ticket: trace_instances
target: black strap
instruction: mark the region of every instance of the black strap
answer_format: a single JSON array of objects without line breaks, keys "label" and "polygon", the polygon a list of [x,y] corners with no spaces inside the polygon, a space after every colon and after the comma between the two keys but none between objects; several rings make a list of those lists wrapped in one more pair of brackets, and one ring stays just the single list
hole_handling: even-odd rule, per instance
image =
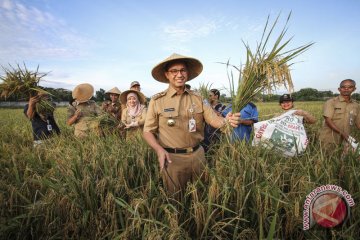
[{"label": "black strap", "polygon": [[177,148],[164,148],[167,152],[172,153],[177,153],[181,154],[186,153],[191,153],[196,151],[200,146],[201,145],[196,145],[198,146],[181,149]]}]

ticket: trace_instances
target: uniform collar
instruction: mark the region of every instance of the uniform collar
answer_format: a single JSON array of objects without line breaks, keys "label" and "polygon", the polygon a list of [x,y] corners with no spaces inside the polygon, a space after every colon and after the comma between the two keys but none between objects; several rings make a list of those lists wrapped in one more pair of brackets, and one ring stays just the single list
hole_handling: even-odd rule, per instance
[{"label": "uniform collar", "polygon": [[[167,91],[167,93],[168,93],[170,97],[172,97],[177,94],[177,92],[174,88],[173,89],[170,85]],[[185,92],[189,94],[190,93],[188,89],[185,89],[184,92],[185,94]]]},{"label": "uniform collar", "polygon": [[[339,101],[341,102],[345,102],[345,98],[343,96],[339,95],[338,98],[339,96]],[[352,102],[352,98],[350,96],[350,102],[349,100],[350,104]]]}]

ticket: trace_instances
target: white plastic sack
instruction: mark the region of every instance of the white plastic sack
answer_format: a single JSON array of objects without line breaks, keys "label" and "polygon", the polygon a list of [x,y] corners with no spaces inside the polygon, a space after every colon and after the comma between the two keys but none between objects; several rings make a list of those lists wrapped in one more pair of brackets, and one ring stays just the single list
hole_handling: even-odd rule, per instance
[{"label": "white plastic sack", "polygon": [[297,110],[290,110],[278,117],[274,118],[264,121],[258,122],[254,124],[254,136],[252,144],[254,146],[260,145],[268,149],[273,149],[281,153],[286,156],[290,156],[291,157],[304,152],[308,144],[308,139],[303,124],[303,117],[294,114]]},{"label": "white plastic sack", "polygon": [[[360,148],[359,144],[354,137],[350,136],[349,136],[346,144],[345,145],[345,151],[347,151],[349,147],[352,151],[354,153],[358,153],[356,154],[360,155]],[[351,148],[350,147],[351,145]]]}]

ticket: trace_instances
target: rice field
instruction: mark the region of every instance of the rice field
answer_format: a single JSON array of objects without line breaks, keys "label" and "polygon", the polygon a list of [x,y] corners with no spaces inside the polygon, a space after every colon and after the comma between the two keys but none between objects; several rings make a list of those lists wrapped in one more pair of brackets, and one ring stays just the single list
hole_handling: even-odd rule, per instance
[{"label": "rice field", "polygon": [[[357,239],[360,235],[360,210],[358,206],[360,190],[360,162],[353,155],[342,159],[336,154],[329,156],[322,152],[316,137],[317,132],[321,125],[322,102],[296,103],[296,107],[310,112],[319,119],[317,123],[306,127],[310,143],[304,155],[292,158],[285,158],[276,154],[240,143],[231,146],[225,138],[212,154],[207,155],[208,161],[204,181],[189,184],[184,198],[179,201],[167,197],[163,188],[155,154],[140,137],[128,142],[111,135],[106,138],[90,137],[84,141],[73,138],[73,129],[65,125],[66,109],[62,108],[55,110],[56,119],[62,132],[61,136],[52,138],[47,145],[34,149],[32,145],[31,125],[20,109],[0,109],[0,128],[1,132],[0,155],[0,239],[265,239]],[[355,201],[355,206],[350,209],[350,218],[343,225],[333,228],[323,228],[317,225],[307,231],[303,231],[303,206],[307,194],[317,187],[325,184],[335,184],[347,190]],[[257,103],[261,121],[267,119],[280,110],[277,103]]]}]

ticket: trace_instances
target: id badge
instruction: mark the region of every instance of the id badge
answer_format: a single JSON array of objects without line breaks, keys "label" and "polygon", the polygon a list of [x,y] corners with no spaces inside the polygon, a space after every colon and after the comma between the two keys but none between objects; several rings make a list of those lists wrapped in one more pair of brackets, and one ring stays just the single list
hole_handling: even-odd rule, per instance
[{"label": "id badge", "polygon": [[47,120],[47,129],[48,131],[52,131],[52,126],[49,122],[49,120]]},{"label": "id badge", "polygon": [[196,132],[196,120],[193,118],[192,117],[189,121],[189,132]]}]

